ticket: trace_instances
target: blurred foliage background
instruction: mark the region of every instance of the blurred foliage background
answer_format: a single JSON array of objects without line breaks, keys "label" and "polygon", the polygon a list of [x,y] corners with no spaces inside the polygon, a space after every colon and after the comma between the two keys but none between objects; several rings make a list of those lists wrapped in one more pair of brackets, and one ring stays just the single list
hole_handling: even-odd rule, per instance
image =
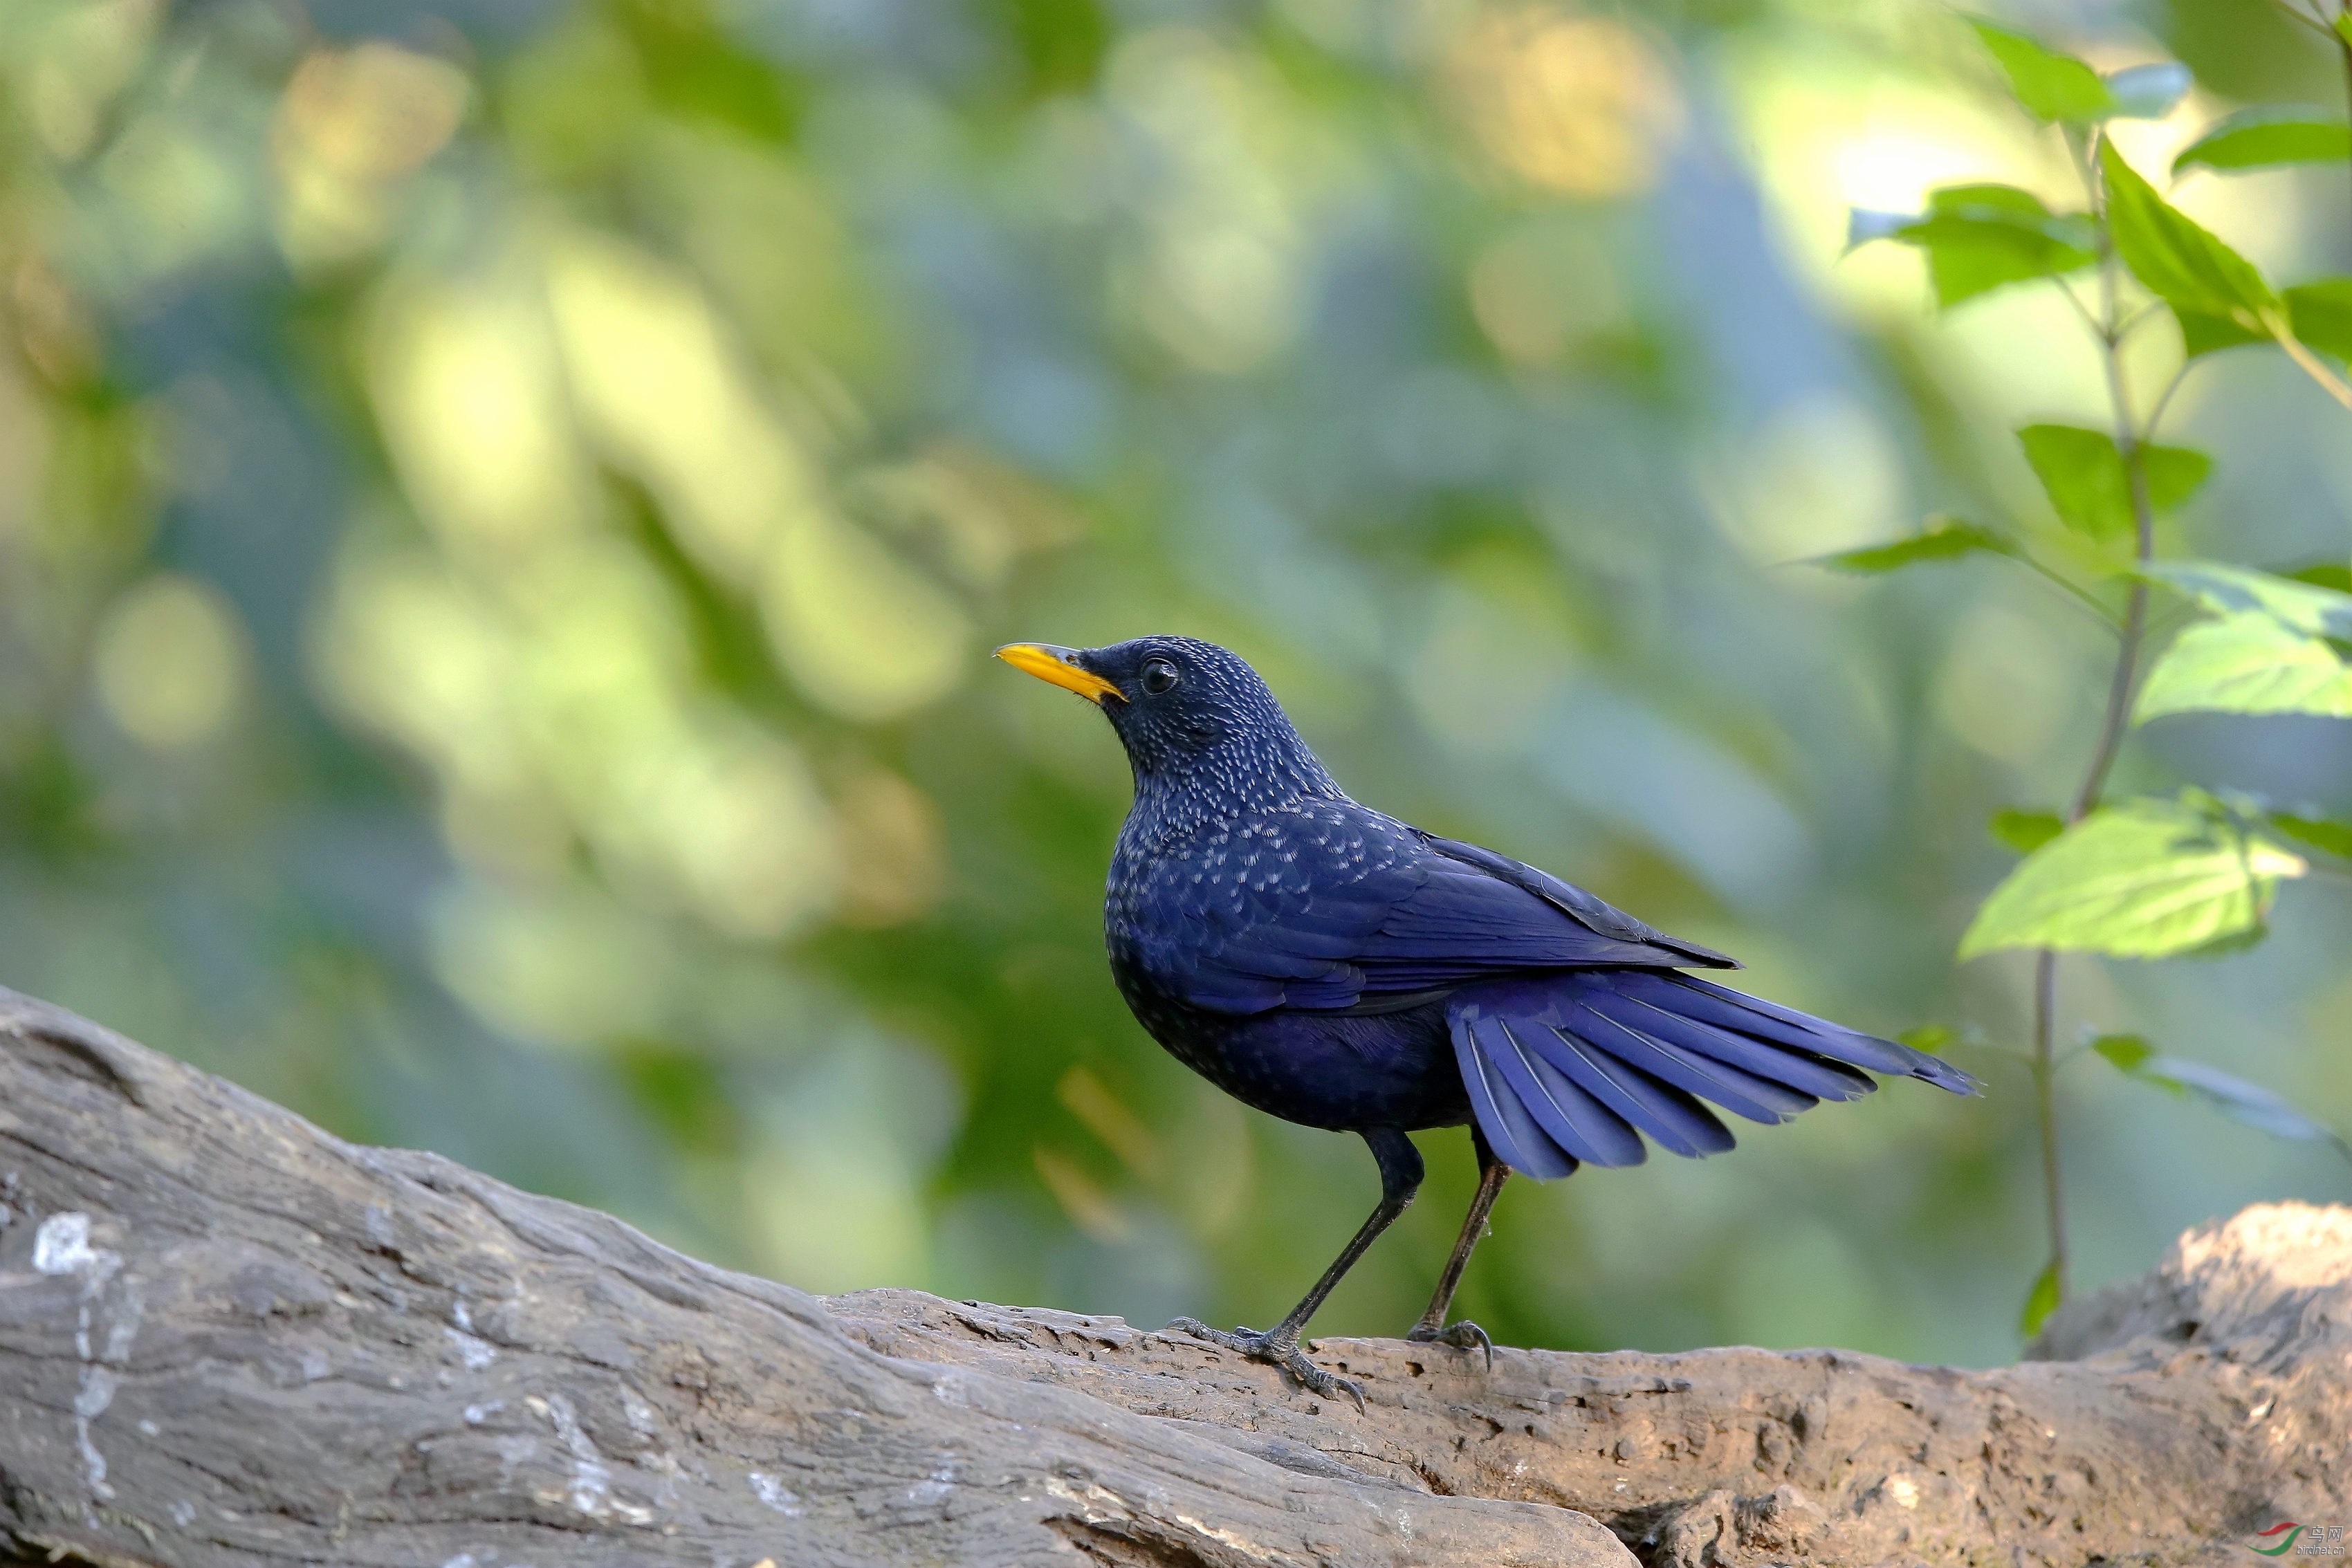
[{"label": "blurred foliage background", "polygon": [[[1098,897],[1128,775],[1098,716],[984,658],[1013,637],[1083,644],[1181,630],[1243,651],[1360,800],[1541,864],[1675,932],[1743,955],[1759,991],[1881,1031],[1973,1019],[1989,1048],[2021,1038],[2029,958],[1951,962],[1959,928],[2012,858],[1983,831],[1995,808],[2056,805],[2084,765],[2110,645],[2047,587],[1990,559],[1866,584],[1788,562],[1913,531],[1928,509],[2021,515],[2043,505],[2006,430],[2029,417],[2105,418],[2099,363],[2054,295],[2014,291],[1931,319],[1917,256],[1883,246],[1841,259],[1848,204],[1909,211],[1932,184],[1980,177],[2068,193],[2063,153],[2011,106],[1971,36],[1935,5],[1716,0],[1650,7],[1419,0],[15,0],[0,11],[0,977],[281,1100],[352,1139],[432,1147],[527,1186],[615,1210],[679,1248],[824,1291],[885,1283],[1160,1320],[1271,1321],[1375,1196],[1361,1145],[1245,1113],[1167,1060],[1127,1017],[1102,962]],[[1998,1050],[1958,1047],[1991,1091],[1966,1106],[1908,1088],[1749,1137],[1732,1158],[1512,1186],[1461,1300],[1502,1342],[1571,1347],[1841,1343],[1914,1358],[2001,1361],[2043,1245],[2026,1075]],[[2068,1010],[2265,1082],[2352,1128],[2352,902],[2317,880],[2284,891],[2273,940],[2243,956],[2158,967],[2070,959]],[[2082,1283],[2139,1270],[2182,1226],[2262,1197],[2346,1197],[2344,1166],[2082,1068],[2063,1085]],[[2346,558],[2352,456],[2341,413],[2278,356],[2242,354],[2191,377],[2171,428],[2220,455],[2218,479],[2168,530],[2195,553],[2273,567]],[[2189,110],[2116,133],[2145,168],[2237,102],[2342,100],[2334,60],[2257,0],[2077,4],[2015,16],[2105,67],[2175,55],[2200,78]],[[2131,741],[2123,786],[2216,779],[2343,814],[2352,800],[2347,726],[2214,717],[2161,720]],[[2326,168],[2183,183],[2174,197],[2277,277],[2352,269],[2347,182]],[[1401,1333],[1421,1306],[1474,1179],[1465,1136],[1426,1134],[1433,1183],[1317,1322],[1328,1333]]]}]

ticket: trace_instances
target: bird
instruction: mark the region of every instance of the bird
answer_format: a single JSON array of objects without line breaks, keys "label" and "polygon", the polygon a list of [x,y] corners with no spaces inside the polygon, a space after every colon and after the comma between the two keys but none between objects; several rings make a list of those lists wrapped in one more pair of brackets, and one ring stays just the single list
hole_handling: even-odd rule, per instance
[{"label": "bird", "polygon": [[1153,635],[1092,649],[1012,643],[995,656],[1100,707],[1130,761],[1134,798],[1111,852],[1103,915],[1112,979],[1141,1027],[1182,1063],[1244,1103],[1291,1123],[1361,1135],[1382,1182],[1379,1204],[1295,1309],[1272,1329],[1221,1331],[1185,1316],[1168,1329],[1283,1369],[1322,1398],[1364,1400],[1361,1385],[1315,1364],[1299,1345],[1305,1327],[1345,1274],[1412,1201],[1425,1169],[1412,1132],[1468,1125],[1481,1173],[1475,1197],[1426,1311],[1406,1337],[1493,1355],[1492,1338],[1475,1322],[1448,1322],[1454,1293],[1504,1182],[1514,1171],[1541,1180],[1643,1162],[1649,1143],[1691,1158],[1730,1150],[1734,1137],[1708,1105],[1772,1125],[1825,1100],[1852,1101],[1876,1089],[1872,1073],[1908,1077],[1967,1096],[1982,1085],[1935,1056],[1740,992],[1689,971],[1740,968],[1728,956],[1655,929],[1589,892],[1496,852],[1422,830],[1349,799],[1292,725],[1265,681],[1236,653],[1190,636]]}]

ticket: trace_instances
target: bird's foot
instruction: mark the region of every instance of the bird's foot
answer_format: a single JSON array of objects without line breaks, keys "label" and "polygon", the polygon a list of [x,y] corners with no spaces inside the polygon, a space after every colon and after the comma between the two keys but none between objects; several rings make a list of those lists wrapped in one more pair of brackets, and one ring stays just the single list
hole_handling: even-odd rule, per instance
[{"label": "bird's foot", "polygon": [[1353,1399],[1360,1414],[1367,1407],[1362,1387],[1354,1381],[1333,1375],[1316,1365],[1299,1348],[1295,1335],[1284,1335],[1278,1329],[1260,1332],[1240,1326],[1230,1332],[1214,1329],[1195,1319],[1181,1316],[1171,1322],[1167,1327],[1258,1361],[1283,1368],[1307,1389],[1324,1398],[1336,1399],[1344,1395]]},{"label": "bird's foot", "polygon": [[1486,1370],[1491,1373],[1494,1360],[1493,1342],[1485,1330],[1474,1322],[1463,1320],[1443,1328],[1425,1323],[1417,1324],[1406,1336],[1409,1342],[1444,1343],[1465,1349],[1479,1349],[1484,1354]]}]

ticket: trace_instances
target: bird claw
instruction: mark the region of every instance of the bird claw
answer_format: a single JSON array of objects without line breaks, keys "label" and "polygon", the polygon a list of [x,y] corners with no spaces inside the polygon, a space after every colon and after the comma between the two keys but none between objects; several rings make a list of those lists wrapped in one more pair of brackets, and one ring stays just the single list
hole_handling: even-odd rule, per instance
[{"label": "bird claw", "polygon": [[1277,1363],[1311,1391],[1324,1398],[1337,1400],[1343,1393],[1353,1400],[1360,1415],[1367,1412],[1366,1394],[1360,1385],[1353,1380],[1332,1374],[1318,1366],[1301,1351],[1294,1348]]},{"label": "bird claw", "polygon": [[1243,1326],[1230,1332],[1214,1329],[1195,1318],[1181,1316],[1171,1321],[1164,1332],[1182,1332],[1188,1335],[1241,1354],[1254,1354],[1257,1344],[1267,1336]]},{"label": "bird claw", "polygon": [[1425,1324],[1416,1325],[1406,1336],[1409,1342],[1444,1343],[1465,1349],[1477,1349],[1483,1352],[1486,1370],[1491,1374],[1494,1362],[1494,1345],[1487,1333],[1474,1322],[1464,1320],[1444,1328],[1434,1328]]},{"label": "bird claw", "polygon": [[1181,1317],[1172,1320],[1167,1327],[1260,1362],[1283,1368],[1308,1390],[1326,1399],[1338,1399],[1342,1394],[1353,1399],[1360,1415],[1368,1409],[1361,1385],[1318,1367],[1298,1347],[1296,1341],[1278,1338],[1275,1331],[1257,1332],[1242,1326],[1229,1332],[1212,1328],[1195,1318]]}]

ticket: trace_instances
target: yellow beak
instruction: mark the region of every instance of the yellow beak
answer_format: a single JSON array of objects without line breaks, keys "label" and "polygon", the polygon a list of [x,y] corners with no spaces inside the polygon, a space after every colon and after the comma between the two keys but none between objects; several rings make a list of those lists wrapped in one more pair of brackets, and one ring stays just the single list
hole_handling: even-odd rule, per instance
[{"label": "yellow beak", "polygon": [[1049,644],[1014,643],[997,648],[994,656],[1032,675],[1071,691],[1099,705],[1106,696],[1126,700],[1116,685],[1076,665],[1078,651]]}]

